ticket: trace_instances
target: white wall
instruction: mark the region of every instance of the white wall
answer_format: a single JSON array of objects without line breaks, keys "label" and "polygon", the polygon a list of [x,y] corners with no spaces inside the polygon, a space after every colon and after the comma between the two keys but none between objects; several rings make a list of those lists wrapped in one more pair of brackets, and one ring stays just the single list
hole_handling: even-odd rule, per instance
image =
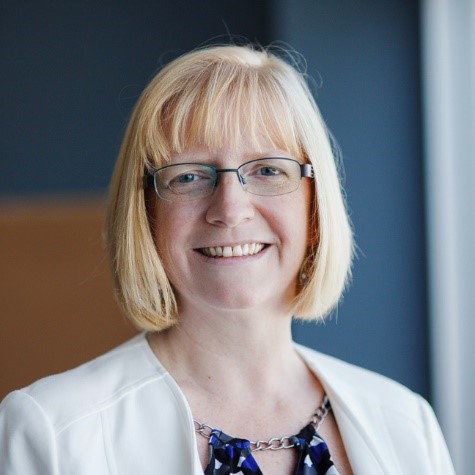
[{"label": "white wall", "polygon": [[475,329],[475,85],[475,0],[421,0],[424,106],[429,262],[430,308],[434,404],[449,445],[457,472],[461,474],[473,473],[475,454],[472,447],[475,437]]}]

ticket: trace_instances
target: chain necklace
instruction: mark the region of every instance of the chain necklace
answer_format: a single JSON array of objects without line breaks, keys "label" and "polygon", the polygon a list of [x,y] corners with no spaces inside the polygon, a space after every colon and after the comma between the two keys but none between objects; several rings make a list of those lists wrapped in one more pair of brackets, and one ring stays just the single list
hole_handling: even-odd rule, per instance
[{"label": "chain necklace", "polygon": [[[289,449],[295,447],[295,443],[291,441],[295,439],[295,436],[285,436],[281,437],[274,437],[267,440],[250,441],[251,452],[259,451]],[[317,408],[310,421],[316,431],[322,425],[326,417],[331,410],[331,405],[327,396],[325,394],[322,404]],[[195,427],[195,432],[208,439],[210,439],[214,428],[208,425],[193,419]]]}]

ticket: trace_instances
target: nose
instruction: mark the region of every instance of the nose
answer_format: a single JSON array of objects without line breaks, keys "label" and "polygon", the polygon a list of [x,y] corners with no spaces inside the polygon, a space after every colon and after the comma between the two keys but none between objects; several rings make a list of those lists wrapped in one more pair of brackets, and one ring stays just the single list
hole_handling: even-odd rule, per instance
[{"label": "nose", "polygon": [[253,218],[255,214],[255,210],[252,201],[252,197],[244,191],[238,173],[220,173],[219,180],[211,198],[210,204],[206,213],[206,219],[208,223],[223,227],[235,227]]}]

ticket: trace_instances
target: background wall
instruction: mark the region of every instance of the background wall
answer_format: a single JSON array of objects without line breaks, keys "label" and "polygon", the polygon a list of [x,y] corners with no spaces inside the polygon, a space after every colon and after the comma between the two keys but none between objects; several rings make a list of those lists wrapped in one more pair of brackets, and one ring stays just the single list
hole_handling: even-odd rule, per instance
[{"label": "background wall", "polygon": [[[101,205],[130,108],[159,65],[217,35],[238,34],[265,44],[274,40],[286,40],[307,58],[309,72],[315,79],[315,92],[324,116],[343,150],[348,198],[360,250],[354,271],[354,282],[335,317],[322,326],[295,324],[295,337],[301,342],[391,376],[429,398],[426,291],[419,91],[418,22],[417,2],[329,0],[209,1],[205,2],[123,1],[108,2],[21,2],[5,1],[1,3],[0,26],[1,95],[0,204],[3,213],[13,205],[29,209],[34,202],[73,205],[75,197],[85,197]],[[117,340],[124,339],[127,332],[109,339],[107,332],[96,337],[94,322],[101,318],[96,297],[82,297],[88,307],[81,312],[94,318],[75,334],[82,335],[85,351],[78,352],[71,347],[74,362],[57,353],[54,370],[64,369],[110,347]],[[22,345],[22,365],[29,365],[28,358],[41,361],[21,384],[51,372],[51,358],[41,351],[53,331],[51,327],[40,327],[33,335],[38,349],[36,353],[30,345]],[[0,299],[2,342],[18,336],[18,330],[7,336],[5,321],[16,322],[25,331],[28,319],[41,320],[52,311],[51,307],[29,313],[5,302],[17,297],[9,293]],[[10,249],[16,239],[1,242],[0,266],[13,265]],[[54,326],[54,335],[67,334],[72,325],[69,315],[62,314]],[[30,298],[34,281],[26,287],[20,277],[15,287],[22,298]],[[19,364],[15,357],[0,358],[0,370]],[[121,326],[121,318],[112,304],[109,311]],[[31,224],[31,214],[19,212],[18,216]],[[48,282],[48,268],[41,262],[43,279]],[[1,272],[0,285],[13,277]],[[99,221],[93,231],[100,237]],[[91,339],[99,340],[99,345],[88,345]],[[5,227],[14,226],[6,219]]]},{"label": "background wall", "polygon": [[2,196],[45,195],[71,193],[105,193],[124,127],[131,108],[148,81],[160,67],[174,57],[219,35],[225,40],[227,30],[267,44],[265,2],[248,0],[192,2],[182,0],[172,1],[58,1],[2,1],[0,15],[1,114],[0,123],[2,134],[0,172],[0,192]]},{"label": "background wall", "polygon": [[429,291],[431,331],[431,365],[433,369],[433,403],[439,414],[439,420],[446,436],[458,474],[470,473],[475,463],[475,453],[472,447],[475,436],[475,418],[467,412],[475,398],[475,348],[473,344],[475,337],[475,321],[472,314],[475,304],[475,280],[473,276],[475,261],[475,136],[475,0],[452,1],[448,0],[423,0],[421,4],[422,32],[425,150],[428,252],[429,258]]},{"label": "background wall", "polygon": [[372,1],[356,2],[350,0],[324,1],[302,0],[278,0],[272,15],[272,37],[278,36],[293,45],[307,60],[309,74],[316,79],[316,96],[324,117],[342,150],[346,175],[346,188],[360,256],[355,264],[353,284],[338,312],[337,317],[323,327],[310,331],[308,327],[296,327],[297,337],[324,350],[386,374],[429,397],[426,290],[423,189],[419,79],[419,34],[417,2]]}]

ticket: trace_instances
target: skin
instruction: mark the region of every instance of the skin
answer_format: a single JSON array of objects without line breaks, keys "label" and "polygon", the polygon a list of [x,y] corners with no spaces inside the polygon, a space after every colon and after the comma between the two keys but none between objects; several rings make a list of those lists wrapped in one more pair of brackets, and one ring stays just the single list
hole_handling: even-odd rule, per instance
[{"label": "skin", "polygon": [[[311,183],[305,178],[295,192],[279,196],[256,196],[243,191],[235,173],[223,173],[217,187],[211,196],[184,203],[169,202],[156,198],[152,210],[156,245],[176,294],[179,310],[179,325],[149,337],[151,347],[183,391],[190,405],[194,418],[220,428],[229,434],[253,440],[297,433],[307,422],[323,398],[324,392],[319,381],[293,350],[291,332],[291,301],[296,295],[299,270],[309,244],[309,226]],[[257,145],[245,134],[233,148],[227,147],[212,151],[201,145],[172,157],[172,163],[197,162],[212,164],[220,168],[235,168],[252,159],[273,156],[299,158],[262,140]],[[297,454],[291,449],[276,452],[260,452],[253,454],[265,475],[293,473]],[[351,473],[336,422],[331,414],[320,431],[330,445],[333,457],[341,474]],[[204,256],[199,250],[206,247],[242,245],[246,243],[266,243],[264,249],[255,256],[216,258]],[[197,436],[197,446],[203,468],[207,462],[207,440]]]}]

